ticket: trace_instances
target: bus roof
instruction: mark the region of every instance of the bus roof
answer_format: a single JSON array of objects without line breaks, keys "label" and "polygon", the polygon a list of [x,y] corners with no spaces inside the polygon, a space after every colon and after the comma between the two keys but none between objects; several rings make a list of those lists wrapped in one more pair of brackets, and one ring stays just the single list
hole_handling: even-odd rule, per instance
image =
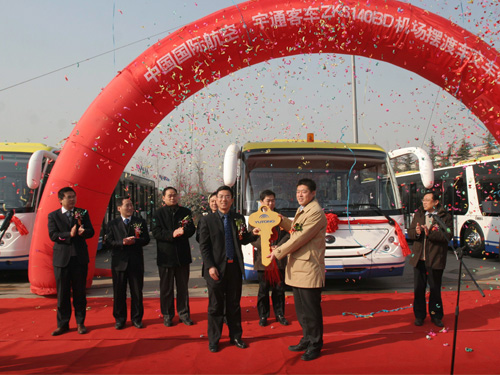
[{"label": "bus roof", "polygon": [[481,163],[481,162],[490,161],[498,159],[500,159],[500,154],[495,154],[493,155],[488,155],[472,159],[460,161],[454,164],[456,166],[468,164]]},{"label": "bus roof", "polygon": [[357,150],[376,151],[386,153],[384,149],[379,146],[371,144],[334,143],[326,141],[320,141],[308,142],[304,140],[276,140],[269,142],[250,142],[245,144],[242,148],[242,152],[249,151],[275,149],[319,149],[351,150]]},{"label": "bus roof", "polygon": [[34,153],[35,151],[42,150],[52,151],[54,148],[41,143],[33,143],[11,142],[2,142],[0,145],[0,152],[11,152],[30,153]]},{"label": "bus roof", "polygon": [[[443,167],[434,168],[434,171],[438,171],[446,169],[450,169],[456,167],[467,165],[480,164],[486,162],[500,160],[500,154],[496,154],[492,155],[488,155],[481,157],[460,161],[452,165],[447,166]],[[409,171],[397,172],[395,177],[400,177],[408,175],[417,174],[420,172],[417,170],[411,170]]]}]

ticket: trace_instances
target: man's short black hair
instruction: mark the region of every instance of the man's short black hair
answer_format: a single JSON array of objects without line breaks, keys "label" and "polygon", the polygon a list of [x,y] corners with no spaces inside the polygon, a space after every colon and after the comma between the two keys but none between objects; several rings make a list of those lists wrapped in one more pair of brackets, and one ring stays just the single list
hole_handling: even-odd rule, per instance
[{"label": "man's short black hair", "polygon": [[220,186],[216,191],[215,193],[217,196],[219,192],[222,191],[229,191],[231,194],[231,198],[233,198],[233,194],[232,190],[229,186],[225,185],[222,185],[224,186]]},{"label": "man's short black hair", "polygon": [[316,183],[311,179],[305,178],[298,180],[297,187],[303,185],[307,186],[310,191],[312,192],[316,191]]},{"label": "man's short black hair", "polygon": [[432,194],[432,199],[435,201],[440,201],[440,193],[438,191],[432,190],[426,190],[423,195],[422,198],[426,195],[431,194]]},{"label": "man's short black hair", "polygon": [[130,196],[122,196],[115,198],[115,202],[117,207],[121,207],[123,205],[123,201],[126,200],[131,199]]},{"label": "man's short black hair", "polygon": [[166,196],[165,195],[168,190],[172,190],[175,191],[176,194],[178,194],[178,193],[177,189],[171,186],[169,186],[165,188],[162,193],[162,196]]},{"label": "man's short black hair", "polygon": [[75,193],[76,196],[76,193],[74,189],[70,187],[62,187],[58,192],[58,199],[60,200],[64,199],[66,193],[71,192]]},{"label": "man's short black hair", "polygon": [[267,196],[274,196],[272,197],[276,198],[276,194],[271,190],[267,189],[260,193],[260,199],[261,203]]}]

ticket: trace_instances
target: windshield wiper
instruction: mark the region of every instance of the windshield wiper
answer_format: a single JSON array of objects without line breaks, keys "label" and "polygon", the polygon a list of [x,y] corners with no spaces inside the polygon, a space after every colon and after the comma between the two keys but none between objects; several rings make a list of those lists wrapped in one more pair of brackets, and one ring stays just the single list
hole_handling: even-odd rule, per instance
[{"label": "windshield wiper", "polygon": [[378,213],[386,218],[391,226],[393,226],[395,225],[395,221],[388,215],[376,205],[372,203],[363,203],[361,204],[350,204],[350,206],[355,207],[367,206],[371,208]]}]

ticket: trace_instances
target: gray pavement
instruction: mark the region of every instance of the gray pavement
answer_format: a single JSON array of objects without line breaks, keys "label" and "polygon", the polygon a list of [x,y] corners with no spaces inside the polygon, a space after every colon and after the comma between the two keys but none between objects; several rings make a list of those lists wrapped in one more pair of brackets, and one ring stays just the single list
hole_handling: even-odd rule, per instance
[{"label": "gray pavement", "polygon": [[[328,279],[324,292],[326,294],[384,293],[391,292],[413,292],[413,268],[407,264],[403,276],[388,277],[356,280],[350,279]],[[476,279],[479,285],[486,291],[490,289],[500,289],[500,268],[498,258],[480,259],[464,257],[464,262]],[[30,292],[27,271],[0,271],[0,298],[35,298],[40,297]],[[156,244],[153,239],[150,244],[144,248],[145,260],[145,272],[144,297],[159,297],[159,283],[158,270],[156,264]],[[198,246],[195,240],[191,239],[193,261],[191,269],[189,288],[191,297],[207,297],[205,280],[201,276],[201,267],[202,261]],[[447,267],[443,277],[443,289],[448,290],[457,290],[459,263],[451,250],[448,255]],[[101,278],[95,277],[91,288],[88,289],[88,297],[112,297],[112,278]],[[96,268],[110,268],[111,257],[109,250],[98,251],[96,259]],[[243,286],[243,296],[257,296],[258,286],[257,282],[245,282]],[[475,290],[474,284],[463,270],[462,290]]]}]

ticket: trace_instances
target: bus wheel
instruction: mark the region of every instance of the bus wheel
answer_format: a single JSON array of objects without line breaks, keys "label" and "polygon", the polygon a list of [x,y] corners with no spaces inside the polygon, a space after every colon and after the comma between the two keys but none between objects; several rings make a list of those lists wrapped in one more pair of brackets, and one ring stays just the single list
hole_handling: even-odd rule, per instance
[{"label": "bus wheel", "polygon": [[485,248],[485,242],[483,233],[479,225],[475,222],[471,222],[466,225],[463,237],[464,240],[463,243],[465,247],[465,253],[470,255],[470,256],[479,258],[483,256]]}]

